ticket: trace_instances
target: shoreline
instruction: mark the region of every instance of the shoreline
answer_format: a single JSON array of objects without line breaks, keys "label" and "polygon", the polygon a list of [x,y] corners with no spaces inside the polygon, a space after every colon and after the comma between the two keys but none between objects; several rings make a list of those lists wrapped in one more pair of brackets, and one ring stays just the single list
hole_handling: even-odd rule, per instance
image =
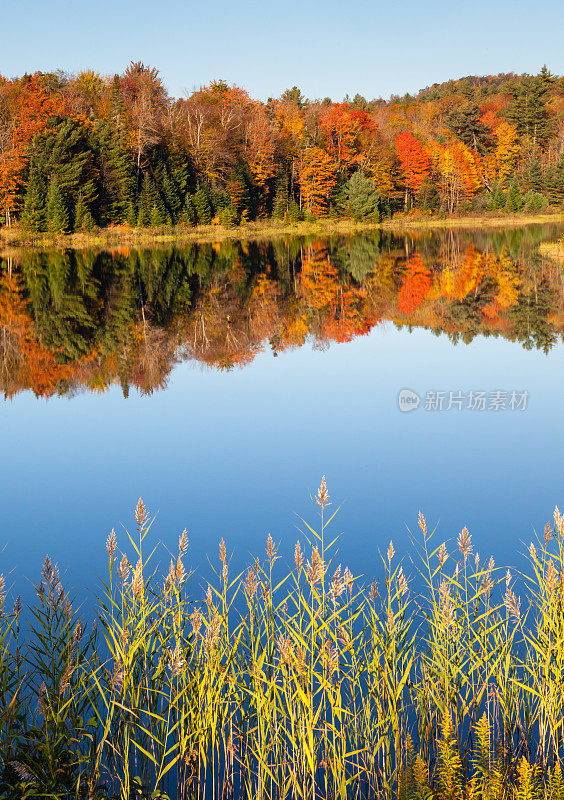
[{"label": "shoreline", "polygon": [[106,249],[190,243],[213,243],[232,240],[261,241],[297,236],[316,236],[349,235],[379,231],[403,232],[448,229],[507,228],[564,222],[564,213],[538,215],[514,215],[506,217],[472,217],[468,216],[440,218],[432,217],[387,219],[380,223],[327,219],[286,223],[273,220],[254,222],[228,228],[217,225],[210,225],[187,228],[180,227],[149,229],[110,227],[92,233],[52,234],[44,233],[36,234],[23,232],[19,227],[0,228],[0,257],[8,257],[22,249],[39,250],[55,248],[77,250],[94,248]]},{"label": "shoreline", "polygon": [[559,241],[553,242],[544,242],[540,244],[538,248],[540,253],[544,256],[560,266],[564,266],[564,238]]}]

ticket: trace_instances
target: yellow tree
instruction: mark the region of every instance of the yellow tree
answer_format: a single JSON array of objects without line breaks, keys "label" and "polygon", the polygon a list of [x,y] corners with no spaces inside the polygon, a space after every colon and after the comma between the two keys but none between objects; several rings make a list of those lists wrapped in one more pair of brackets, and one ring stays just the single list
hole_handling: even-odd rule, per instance
[{"label": "yellow tree", "polygon": [[300,185],[305,208],[313,214],[319,216],[326,213],[330,196],[336,182],[336,166],[325,151],[317,147],[311,147],[303,154],[300,170]]},{"label": "yellow tree", "polygon": [[435,144],[435,155],[436,167],[441,177],[441,187],[443,198],[449,213],[453,213],[463,199],[472,197],[481,185],[479,159],[477,154],[457,139],[452,139],[445,147]]},{"label": "yellow tree", "polygon": [[497,171],[497,179],[501,184],[508,176],[512,174],[519,151],[517,131],[509,122],[502,121],[495,131],[496,141],[495,156]]}]

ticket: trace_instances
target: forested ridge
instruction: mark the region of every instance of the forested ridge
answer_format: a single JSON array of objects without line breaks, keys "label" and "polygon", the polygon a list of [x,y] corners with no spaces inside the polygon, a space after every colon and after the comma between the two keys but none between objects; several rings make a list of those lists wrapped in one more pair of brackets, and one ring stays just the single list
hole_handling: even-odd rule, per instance
[{"label": "forested ridge", "polygon": [[359,95],[339,101],[305,99],[297,86],[266,102],[252,99],[244,89],[219,80],[200,88],[184,99],[170,98],[157,69],[132,62],[122,75],[104,76],[90,70],[74,75],[38,72],[13,79],[0,78],[0,189],[1,223],[35,232],[63,233],[112,226],[130,227],[191,226],[214,222],[229,226],[269,217],[293,221],[329,215],[375,221],[398,212],[435,213],[535,212],[561,207],[564,200],[564,81],[544,67],[537,75],[504,75],[466,78],[426,88],[417,95],[370,100]]}]

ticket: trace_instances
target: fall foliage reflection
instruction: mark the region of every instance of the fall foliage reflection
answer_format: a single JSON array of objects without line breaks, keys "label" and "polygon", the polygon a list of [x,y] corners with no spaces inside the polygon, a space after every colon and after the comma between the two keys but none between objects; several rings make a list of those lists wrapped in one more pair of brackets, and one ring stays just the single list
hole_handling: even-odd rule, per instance
[{"label": "fall foliage reflection", "polygon": [[397,237],[391,234],[320,240],[289,239],[270,242],[205,244],[166,249],[109,252],[78,251],[22,252],[0,263],[0,385],[5,398],[30,389],[37,396],[72,394],[83,391],[101,392],[118,383],[126,396],[132,387],[143,394],[165,387],[173,366],[187,359],[222,371],[249,364],[262,349],[270,348],[274,354],[303,345],[308,340],[321,349],[333,342],[347,342],[384,322],[411,327],[421,327],[448,335],[453,342],[469,342],[477,336],[497,336],[548,352],[564,334],[564,285],[560,269],[539,257],[535,245],[548,233],[538,228],[486,234],[455,232]]}]

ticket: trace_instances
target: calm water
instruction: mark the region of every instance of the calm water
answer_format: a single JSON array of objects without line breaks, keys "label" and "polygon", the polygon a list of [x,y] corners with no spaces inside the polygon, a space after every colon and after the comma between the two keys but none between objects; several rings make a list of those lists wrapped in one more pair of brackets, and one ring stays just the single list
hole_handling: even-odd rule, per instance
[{"label": "calm water", "polygon": [[[310,497],[325,472],[333,501],[342,505],[333,527],[343,533],[338,560],[370,578],[378,569],[378,553],[392,539],[399,554],[408,550],[408,527],[415,531],[418,509],[439,529],[437,545],[467,525],[480,552],[501,562],[518,563],[517,555],[564,501],[563,466],[564,362],[564,281],[559,269],[538,257],[536,245],[563,233],[555,228],[508,232],[279,242],[272,245],[231,244],[145,252],[24,254],[0,266],[1,428],[1,569],[24,596],[48,551],[74,588],[93,586],[105,563],[104,539],[113,526],[124,546],[123,525],[133,530],[133,509],[139,495],[157,516],[152,536],[173,548],[180,530],[188,527],[192,562],[202,583],[209,572],[206,555],[216,559],[218,541],[224,536],[238,567],[262,550],[269,530],[290,562],[300,516],[316,520]],[[409,388],[421,398],[419,408],[408,413],[398,409],[398,392]]]}]

